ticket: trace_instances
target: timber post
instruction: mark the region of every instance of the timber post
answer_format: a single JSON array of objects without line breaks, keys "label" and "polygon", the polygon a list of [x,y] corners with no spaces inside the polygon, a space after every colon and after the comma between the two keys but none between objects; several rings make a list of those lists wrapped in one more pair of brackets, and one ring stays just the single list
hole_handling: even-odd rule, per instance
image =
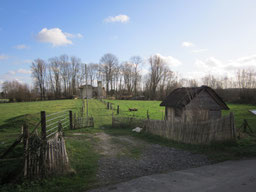
[{"label": "timber post", "polygon": [[46,175],[46,171],[45,158],[46,147],[47,143],[46,134],[46,115],[45,111],[41,111],[41,134],[42,144],[40,150],[40,170],[41,176],[43,179]]},{"label": "timber post", "polygon": [[234,121],[234,116],[232,111],[230,114],[230,118],[231,130],[232,136],[235,140],[236,138],[236,131]]},{"label": "timber post", "polygon": [[74,120],[73,129],[76,129],[77,125],[76,113],[74,113]]},{"label": "timber post", "polygon": [[46,115],[45,111],[41,111],[41,132],[42,130],[41,134],[42,140],[46,140]]},{"label": "timber post", "polygon": [[107,109],[109,109],[109,102],[107,102]]},{"label": "timber post", "polygon": [[25,178],[28,177],[28,172],[29,158],[28,147],[28,143],[29,133],[28,128],[26,124],[25,123],[22,127],[23,137],[24,153],[24,176]]},{"label": "timber post", "polygon": [[117,107],[117,114],[119,114],[119,104]]},{"label": "timber post", "polygon": [[114,113],[112,111],[112,129],[114,126]]},{"label": "timber post", "polygon": [[149,121],[149,111],[147,109],[147,118]]},{"label": "timber post", "polygon": [[73,124],[72,119],[73,121],[72,116],[72,111],[70,109],[69,114],[69,124],[71,131],[73,128]]},{"label": "timber post", "polygon": [[61,134],[62,130],[62,125],[60,121],[58,123],[58,132],[60,132]]}]

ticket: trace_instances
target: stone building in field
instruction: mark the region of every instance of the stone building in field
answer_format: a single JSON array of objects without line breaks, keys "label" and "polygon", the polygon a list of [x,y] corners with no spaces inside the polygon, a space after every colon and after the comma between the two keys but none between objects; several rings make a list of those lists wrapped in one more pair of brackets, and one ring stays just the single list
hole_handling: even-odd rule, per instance
[{"label": "stone building in field", "polygon": [[176,89],[168,95],[160,105],[161,106],[165,106],[165,119],[169,121],[180,121],[184,122],[191,121],[202,121],[221,118],[221,110],[229,110],[228,106],[225,103],[222,99],[214,90],[207,86],[202,86],[200,87],[195,87],[187,88],[185,87]]},{"label": "stone building in field", "polygon": [[91,86],[93,85],[81,85],[83,86],[79,87],[80,93],[80,98],[86,98],[90,99],[91,98],[96,98],[101,99],[106,97],[106,92],[104,87],[102,87],[102,82],[100,81],[98,81],[98,86],[96,87]]}]

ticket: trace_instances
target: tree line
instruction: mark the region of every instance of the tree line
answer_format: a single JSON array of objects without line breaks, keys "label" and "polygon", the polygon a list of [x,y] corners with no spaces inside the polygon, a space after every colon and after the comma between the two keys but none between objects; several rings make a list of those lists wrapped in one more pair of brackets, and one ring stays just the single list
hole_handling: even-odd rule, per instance
[{"label": "tree line", "polygon": [[[31,71],[33,87],[31,88],[26,84],[15,81],[9,82],[7,81],[3,83],[1,96],[7,98],[18,101],[45,100],[56,99],[73,98],[79,96],[79,87],[87,83],[93,86],[97,86],[97,81],[101,81],[106,90],[107,96],[111,96],[120,99],[125,99],[129,98],[140,99],[161,100],[174,89],[178,87],[194,87],[203,84],[211,87],[217,90],[222,90],[235,89],[237,94],[245,99],[251,96],[255,92],[247,90],[256,89],[256,76],[254,70],[248,69],[238,70],[233,78],[223,77],[216,77],[212,75],[207,75],[201,79],[191,79],[181,78],[178,74],[171,70],[168,64],[163,58],[158,55],[153,55],[144,61],[140,56],[133,56],[128,61],[120,62],[115,55],[109,53],[102,56],[98,63],[91,63],[87,64],[83,63],[80,58],[73,56],[63,55],[45,60],[39,58],[34,60],[31,65]],[[225,97],[226,92],[218,91]],[[147,70],[146,74],[143,73],[143,68],[145,71],[145,65]]]}]

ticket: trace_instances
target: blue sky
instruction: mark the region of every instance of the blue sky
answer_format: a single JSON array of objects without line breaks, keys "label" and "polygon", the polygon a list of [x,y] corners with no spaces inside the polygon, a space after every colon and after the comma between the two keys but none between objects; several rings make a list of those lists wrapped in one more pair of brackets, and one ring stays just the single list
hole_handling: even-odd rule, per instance
[{"label": "blue sky", "polygon": [[[46,59],[63,54],[80,57],[84,63],[98,62],[101,56],[107,53],[113,53],[118,57],[120,62],[127,60],[132,56],[139,55],[145,59],[154,54],[159,54],[168,64],[170,68],[184,77],[199,78],[206,74],[230,75],[240,68],[255,68],[256,56],[256,27],[255,23],[256,17],[256,1],[252,0],[145,0],[78,0],[74,1],[60,0],[36,0],[0,0],[0,82],[16,79],[23,82],[31,82],[30,67],[31,61],[37,58]],[[145,63],[142,70],[145,74],[147,67]]]}]

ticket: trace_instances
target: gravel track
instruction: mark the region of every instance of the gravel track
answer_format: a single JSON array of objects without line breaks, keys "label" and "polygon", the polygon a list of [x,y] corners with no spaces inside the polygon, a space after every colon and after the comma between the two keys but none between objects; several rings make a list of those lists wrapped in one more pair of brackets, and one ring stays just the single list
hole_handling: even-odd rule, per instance
[{"label": "gravel track", "polygon": [[[96,136],[100,139],[97,147],[99,151],[101,151],[102,156],[98,162],[99,168],[97,174],[99,185],[104,185],[116,183],[128,180],[137,177],[159,173],[163,173],[169,171],[173,171],[186,169],[206,165],[211,163],[205,155],[194,154],[190,152],[167,147],[156,144],[150,144],[132,137],[126,136],[116,137],[118,136],[111,136],[104,133],[100,133],[100,134]],[[141,148],[141,151],[139,157],[134,157],[127,155],[127,151],[135,147]],[[113,139],[119,141],[121,142],[113,142]],[[125,149],[126,153],[122,153]]]}]

